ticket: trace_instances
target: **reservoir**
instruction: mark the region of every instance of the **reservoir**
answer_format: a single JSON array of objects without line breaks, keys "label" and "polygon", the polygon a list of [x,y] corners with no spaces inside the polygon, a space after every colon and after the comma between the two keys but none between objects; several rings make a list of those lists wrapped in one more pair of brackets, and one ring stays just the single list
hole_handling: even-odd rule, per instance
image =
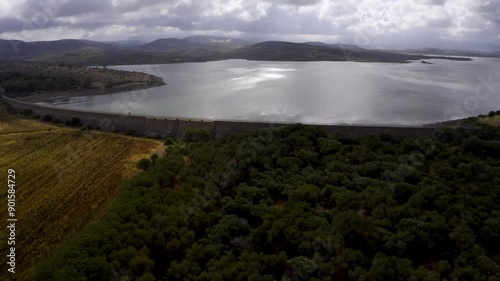
[{"label": "reservoir", "polygon": [[427,60],[431,65],[417,61],[406,64],[343,62],[273,62],[232,60],[198,63],[116,66],[110,67],[118,70],[139,71],[162,77],[167,85],[138,91],[103,95],[56,99],[48,104],[60,107],[105,112],[129,113],[139,115],[224,120],[260,121],[317,124],[361,124],[416,125],[485,114],[492,110],[500,110],[500,59],[486,58],[475,58],[471,61]]}]

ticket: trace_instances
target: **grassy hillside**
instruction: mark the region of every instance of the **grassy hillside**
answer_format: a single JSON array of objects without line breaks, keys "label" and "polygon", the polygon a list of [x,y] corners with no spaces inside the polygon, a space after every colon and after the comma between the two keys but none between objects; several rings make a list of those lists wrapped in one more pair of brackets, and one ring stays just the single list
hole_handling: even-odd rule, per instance
[{"label": "grassy hillside", "polygon": [[496,116],[489,117],[479,118],[478,122],[489,125],[494,126],[500,126],[500,115],[496,115]]},{"label": "grassy hillside", "polygon": [[57,129],[59,128],[51,124],[43,123],[27,119],[19,118],[9,113],[3,105],[0,105],[0,135],[15,133],[31,132],[38,131],[48,131]]},{"label": "grassy hillside", "polygon": [[[0,280],[30,280],[29,276],[34,266],[51,255],[66,240],[88,223],[100,217],[108,204],[115,197],[119,183],[139,172],[135,166],[138,160],[162,149],[163,143],[156,141],[98,132],[81,131],[74,129],[62,128],[39,122],[15,117],[9,114],[0,105],[0,170],[4,175],[2,183],[5,187],[6,171],[13,168],[16,172],[16,213],[18,221],[17,238],[17,271],[16,278],[10,279],[9,273],[5,270],[0,273]],[[0,198],[7,199],[7,189],[0,189]],[[7,212],[0,212],[0,220],[6,222]],[[2,230],[0,240],[7,241],[6,232]],[[6,243],[1,243],[0,252],[6,253]]]},{"label": "grassy hillside", "polygon": [[500,126],[500,110],[496,111],[490,111],[489,114],[485,115],[479,115],[478,117],[474,118],[474,121],[478,124],[488,125],[497,127]]},{"label": "grassy hillside", "polygon": [[57,280],[257,280],[369,281],[386,280],[500,280],[500,128],[484,127],[476,132],[444,130],[433,138],[428,137],[396,141],[387,136],[345,140],[330,137],[319,127],[295,125],[280,129],[201,143],[176,143],[169,148],[169,153],[147,171],[124,184],[117,199],[100,221],[89,226],[64,247],[57,256],[39,268],[35,279],[40,281]]}]

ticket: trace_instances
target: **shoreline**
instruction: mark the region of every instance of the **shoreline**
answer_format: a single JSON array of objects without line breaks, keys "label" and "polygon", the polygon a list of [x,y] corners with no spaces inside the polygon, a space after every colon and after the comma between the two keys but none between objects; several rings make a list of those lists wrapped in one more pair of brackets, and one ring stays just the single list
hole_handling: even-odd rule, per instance
[{"label": "shoreline", "polygon": [[[143,82],[136,82],[115,86],[111,88],[91,89],[87,89],[64,91],[55,91],[36,93],[29,96],[21,97],[12,97],[4,96],[23,103],[28,103],[37,106],[41,106],[46,108],[61,109],[75,112],[103,114],[118,115],[127,115],[113,112],[96,112],[77,109],[59,108],[47,105],[38,105],[37,103],[51,102],[60,99],[67,99],[77,97],[83,97],[114,94],[145,90],[166,85],[166,83],[161,84],[155,83],[147,84]],[[455,129],[460,127],[473,129],[478,127],[473,126],[467,122],[470,117],[465,118],[439,121],[417,125],[401,125],[379,124],[308,124],[311,125],[321,125],[367,127],[425,128],[446,128]],[[245,123],[271,123],[273,122],[242,120],[216,120],[200,118],[177,117],[167,116],[157,116],[137,115],[135,114],[131,116],[137,117],[174,119],[206,122],[223,121]],[[292,122],[291,124],[296,124]]]},{"label": "shoreline", "polygon": [[[122,133],[140,136],[165,138],[170,137],[177,139],[182,138],[188,129],[202,129],[208,131],[211,140],[240,134],[251,133],[261,130],[279,128],[290,124],[284,123],[248,122],[225,120],[199,120],[176,118],[164,118],[107,113],[97,113],[43,106],[12,99],[2,96],[2,100],[15,108],[23,110],[30,110],[35,114],[42,116],[50,115],[52,120],[57,120],[61,122],[73,120],[75,117],[79,118],[80,125],[92,129],[97,129],[103,131]],[[422,137],[426,136],[432,137],[441,129],[433,127],[413,127],[409,126],[401,127],[386,126],[334,125],[315,125],[325,129],[327,135],[336,136],[340,138],[355,139],[366,136],[376,136],[389,135],[395,139]],[[476,129],[465,129],[474,131]]]},{"label": "shoreline", "polygon": [[116,86],[111,88],[91,89],[72,90],[66,91],[54,91],[35,93],[31,95],[23,97],[15,97],[17,96],[10,97],[13,99],[28,103],[49,102],[59,99],[66,99],[74,97],[105,95],[135,91],[146,90],[146,89],[158,87],[166,85],[167,84],[156,84],[134,83]]},{"label": "shoreline", "polygon": [[[145,90],[166,85],[160,85],[150,84],[146,85],[142,83],[134,83],[132,84],[122,85],[111,88],[64,91],[59,91],[36,93],[30,96],[22,97],[5,97],[24,103],[28,103],[37,106],[41,106],[46,108],[59,109],[75,112],[116,115],[137,117],[174,119],[207,122],[222,121],[246,123],[272,123],[274,122],[243,120],[217,120],[198,118],[164,116],[137,114],[129,115],[122,113],[110,112],[88,111],[79,109],[63,108],[56,107],[44,104],[42,105],[36,103],[50,102],[59,99],[65,99],[77,97],[83,97],[114,94],[135,91]],[[471,117],[465,118],[439,121],[417,125],[402,125],[380,124],[345,124],[341,123],[337,124],[303,124],[306,125],[321,125],[367,127],[379,127],[414,128],[449,128],[454,129],[462,127],[465,128],[475,128],[478,126],[472,126],[466,121]],[[295,124],[294,122],[282,124]]]},{"label": "shoreline", "polygon": [[[224,122],[244,124],[281,125],[287,125],[298,124],[314,126],[331,127],[378,128],[405,129],[442,129],[447,128],[452,129],[456,129],[461,127],[465,129],[476,129],[480,127],[469,122],[470,117],[466,118],[440,121],[417,125],[372,124],[356,124],[334,123],[330,124],[290,122],[277,122],[258,120],[210,119],[183,117],[136,114],[129,114],[112,112],[90,111],[79,109],[64,108],[31,102],[0,95],[0,99],[14,107],[24,109],[29,108],[36,112],[41,109],[43,113],[57,116],[59,112],[63,112],[70,113],[72,118],[81,115],[90,116],[94,115],[106,118],[112,117],[113,118],[117,117],[122,120],[133,118],[141,118],[157,120],[173,120],[189,122],[199,122],[207,124],[211,123]],[[87,95],[92,95],[96,91],[87,91]],[[68,119],[70,116],[60,116],[64,119]],[[103,92],[101,94],[108,94],[113,91]],[[76,91],[70,93],[80,93],[83,91]]]}]

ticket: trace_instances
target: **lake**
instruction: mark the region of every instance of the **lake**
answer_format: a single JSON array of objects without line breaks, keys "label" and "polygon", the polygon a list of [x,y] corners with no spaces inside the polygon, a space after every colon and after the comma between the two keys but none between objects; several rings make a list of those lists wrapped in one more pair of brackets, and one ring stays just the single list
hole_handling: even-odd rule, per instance
[{"label": "lake", "polygon": [[96,111],[128,113],[140,115],[174,117],[258,121],[291,122],[330,124],[371,124],[414,125],[485,114],[492,110],[500,110],[500,59],[484,58],[476,58],[472,61],[427,60],[435,64],[425,64],[418,62],[406,64],[343,62],[272,62],[233,60],[199,63],[117,66],[111,68],[121,70],[146,72],[163,78],[167,85],[133,92],[55,100],[49,104],[55,106]]}]

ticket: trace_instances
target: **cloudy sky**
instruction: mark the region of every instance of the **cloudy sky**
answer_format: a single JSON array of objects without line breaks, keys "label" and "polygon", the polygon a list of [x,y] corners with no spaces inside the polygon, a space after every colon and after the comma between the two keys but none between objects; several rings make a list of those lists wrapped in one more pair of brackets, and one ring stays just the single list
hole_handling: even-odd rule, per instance
[{"label": "cloudy sky", "polygon": [[282,40],[299,42],[310,41],[321,41],[331,43],[347,43],[362,46],[385,47],[445,47],[461,49],[492,49],[500,51],[500,0],[273,0],[75,0],[0,0],[0,38],[30,41],[70,38],[104,41],[135,39],[149,41],[159,38],[183,37],[195,34],[229,36],[257,41],[270,40]]}]

